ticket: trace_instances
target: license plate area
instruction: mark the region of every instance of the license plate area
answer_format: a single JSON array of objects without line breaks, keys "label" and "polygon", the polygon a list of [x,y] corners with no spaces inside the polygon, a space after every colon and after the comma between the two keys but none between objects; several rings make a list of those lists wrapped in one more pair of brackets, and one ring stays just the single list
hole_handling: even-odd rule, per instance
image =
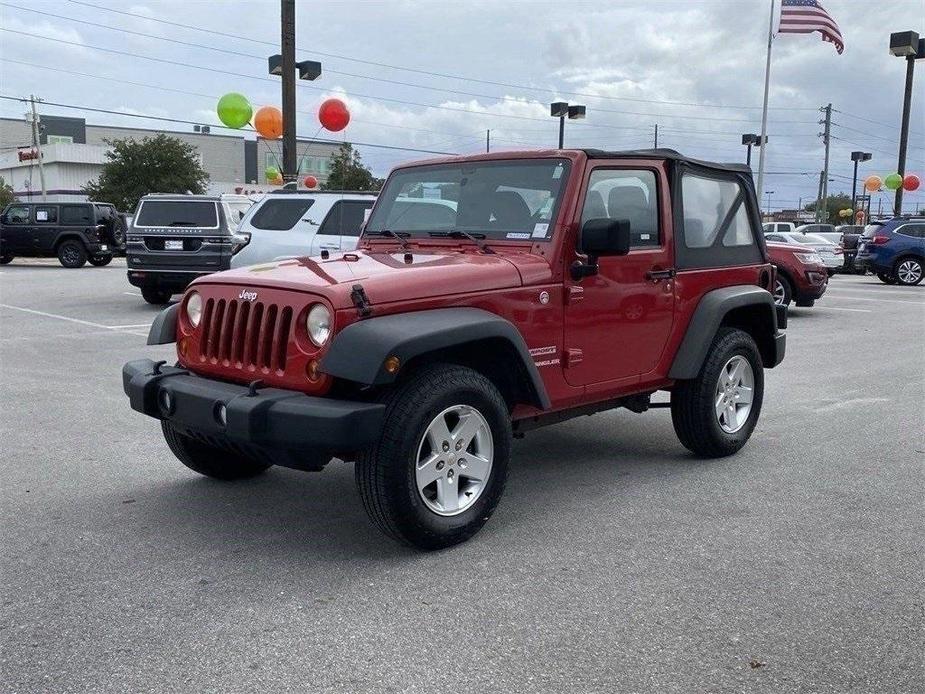
[{"label": "license plate area", "polygon": [[168,239],[164,241],[164,250],[175,251],[180,251],[184,250],[184,244],[183,240],[176,240]]}]

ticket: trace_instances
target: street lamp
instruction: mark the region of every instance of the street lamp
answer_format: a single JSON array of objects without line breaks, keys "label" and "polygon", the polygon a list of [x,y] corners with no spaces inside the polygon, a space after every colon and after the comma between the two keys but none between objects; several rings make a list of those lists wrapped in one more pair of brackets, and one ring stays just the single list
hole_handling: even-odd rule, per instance
[{"label": "street lamp", "polygon": [[854,167],[852,191],[852,210],[854,210],[856,206],[856,189],[858,166],[859,162],[866,162],[872,158],[872,154],[860,151],[853,151],[851,154],[851,159],[854,163]]},{"label": "street lamp", "polygon": [[584,119],[586,114],[586,107],[583,105],[570,105],[566,102],[555,102],[550,105],[550,116],[559,118],[559,133],[558,148],[562,149],[564,145],[564,123],[566,118],[571,119]]},{"label": "street lamp", "polygon": [[742,134],[742,144],[747,146],[747,159],[746,163],[750,168],[751,154],[752,146],[760,147],[767,142],[767,136],[765,136],[763,143],[761,136],[757,134]]},{"label": "street lamp", "polygon": [[[890,52],[893,56],[906,58],[907,64],[902,119],[897,172],[902,177],[905,173],[906,155],[907,147],[915,60],[925,58],[925,39],[919,38],[918,32],[908,31],[892,33],[890,37]],[[903,193],[903,188],[901,184],[896,190],[894,206],[894,212],[897,216],[901,214]]]},{"label": "street lamp", "polygon": [[767,216],[770,217],[771,211],[771,196],[776,192],[774,191],[765,191],[765,195],[766,194],[768,198],[767,207]]}]

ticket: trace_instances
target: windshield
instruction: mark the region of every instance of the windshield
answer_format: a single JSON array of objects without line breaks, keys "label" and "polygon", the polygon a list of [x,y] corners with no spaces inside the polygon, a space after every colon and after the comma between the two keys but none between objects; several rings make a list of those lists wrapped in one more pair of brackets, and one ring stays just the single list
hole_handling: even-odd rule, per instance
[{"label": "windshield", "polygon": [[135,221],[135,226],[144,227],[187,227],[218,228],[216,203],[209,201],[170,201],[144,200]]},{"label": "windshield", "polygon": [[866,238],[871,238],[876,235],[878,231],[882,228],[883,224],[881,223],[873,223],[867,225],[864,229],[863,236]]},{"label": "windshield", "polygon": [[490,239],[548,240],[552,233],[552,225],[568,174],[569,161],[560,159],[477,162],[415,167],[398,171],[391,175],[366,225],[366,232],[377,233],[388,231],[422,237],[457,231],[463,231]]}]

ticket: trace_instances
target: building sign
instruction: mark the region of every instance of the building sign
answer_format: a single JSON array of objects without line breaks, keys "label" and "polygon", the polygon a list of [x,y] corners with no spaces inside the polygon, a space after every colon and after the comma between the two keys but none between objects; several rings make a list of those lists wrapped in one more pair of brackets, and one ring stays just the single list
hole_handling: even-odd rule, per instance
[{"label": "building sign", "polygon": [[26,151],[18,150],[18,160],[21,162],[25,161],[39,159],[37,150],[33,150]]}]

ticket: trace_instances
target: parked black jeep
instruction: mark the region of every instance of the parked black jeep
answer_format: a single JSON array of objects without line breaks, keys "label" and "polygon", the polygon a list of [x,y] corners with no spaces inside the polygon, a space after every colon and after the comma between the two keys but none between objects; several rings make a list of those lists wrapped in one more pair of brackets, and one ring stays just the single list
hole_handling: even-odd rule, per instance
[{"label": "parked black jeep", "polygon": [[7,264],[17,257],[57,257],[65,268],[80,268],[88,261],[94,266],[105,266],[112,260],[117,226],[117,214],[113,205],[106,203],[25,203],[15,202],[7,206],[0,217],[0,264]]},{"label": "parked black jeep", "polygon": [[229,268],[232,255],[245,246],[249,237],[236,235],[236,229],[242,215],[220,196],[177,194],[148,194],[140,200],[129,227],[126,248],[128,282],[140,289],[146,302],[154,304],[166,304],[173,294],[182,292],[197,277]]}]

